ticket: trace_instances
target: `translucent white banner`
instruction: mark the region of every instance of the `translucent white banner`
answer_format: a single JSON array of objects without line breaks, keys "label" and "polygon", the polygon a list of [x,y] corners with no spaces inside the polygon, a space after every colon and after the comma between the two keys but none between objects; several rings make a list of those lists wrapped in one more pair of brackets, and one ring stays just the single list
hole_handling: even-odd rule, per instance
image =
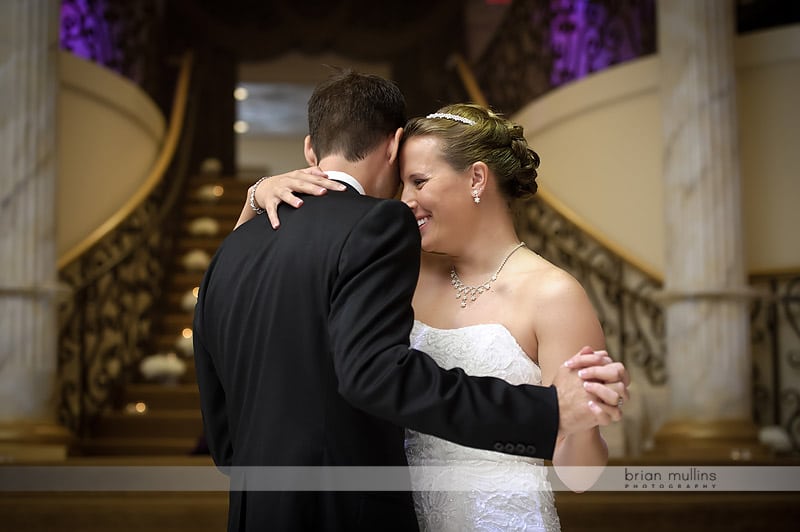
[{"label": "translucent white banner", "polygon": [[800,492],[800,467],[722,466],[678,466],[662,467],[618,466],[602,468],[559,468],[532,466],[528,464],[481,464],[452,467],[234,467],[222,471],[214,467],[176,466],[36,466],[8,465],[0,466],[0,492],[81,491],[212,491],[244,490],[265,491],[410,491],[529,491],[538,489],[567,490],[564,480],[571,486],[582,485],[590,491],[638,492],[642,491],[767,492]]}]

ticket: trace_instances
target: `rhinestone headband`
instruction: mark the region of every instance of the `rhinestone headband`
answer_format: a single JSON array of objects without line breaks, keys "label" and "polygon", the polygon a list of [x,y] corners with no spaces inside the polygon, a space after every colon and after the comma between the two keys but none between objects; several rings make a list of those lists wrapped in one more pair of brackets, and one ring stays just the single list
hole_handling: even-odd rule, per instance
[{"label": "rhinestone headband", "polygon": [[426,118],[439,118],[452,120],[460,122],[469,125],[474,125],[475,121],[461,116],[448,113],[433,113],[426,116]]}]

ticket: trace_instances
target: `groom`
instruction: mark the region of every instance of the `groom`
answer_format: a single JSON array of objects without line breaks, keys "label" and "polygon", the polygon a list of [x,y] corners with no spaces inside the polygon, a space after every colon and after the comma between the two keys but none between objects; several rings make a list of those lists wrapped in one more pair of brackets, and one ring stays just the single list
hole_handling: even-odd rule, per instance
[{"label": "groom", "polygon": [[[408,348],[413,318],[411,302],[419,271],[420,239],[414,216],[403,203],[391,199],[398,188],[398,147],[405,119],[404,97],[393,83],[374,76],[343,72],[317,86],[308,104],[310,134],[305,143],[306,156],[347,187],[346,191],[306,197],[303,209],[281,211],[281,231],[273,231],[266,216],[259,216],[235,230],[222,244],[203,279],[194,318],[195,359],[207,442],[217,466],[406,466],[403,426],[471,447],[551,459],[557,434],[567,434],[620,418],[616,408],[596,416],[587,406],[589,399],[574,368],[605,362],[600,354],[576,356],[573,369],[561,367],[552,387],[510,385],[500,379],[469,377],[460,369],[442,370],[427,354]],[[410,492],[293,491],[248,491],[246,482],[230,494],[228,530],[417,530],[417,524]]]}]

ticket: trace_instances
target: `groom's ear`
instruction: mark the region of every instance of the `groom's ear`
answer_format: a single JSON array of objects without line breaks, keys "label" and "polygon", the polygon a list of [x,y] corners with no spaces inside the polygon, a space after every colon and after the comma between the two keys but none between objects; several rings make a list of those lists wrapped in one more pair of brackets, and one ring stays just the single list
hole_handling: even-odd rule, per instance
[{"label": "groom's ear", "polygon": [[304,155],[307,162],[310,166],[318,166],[318,160],[311,143],[311,139],[310,135],[306,135],[304,142]]},{"label": "groom's ear", "polygon": [[390,164],[393,164],[397,159],[399,152],[399,148],[403,133],[403,128],[398,128],[394,134],[391,138],[387,147],[387,157]]}]

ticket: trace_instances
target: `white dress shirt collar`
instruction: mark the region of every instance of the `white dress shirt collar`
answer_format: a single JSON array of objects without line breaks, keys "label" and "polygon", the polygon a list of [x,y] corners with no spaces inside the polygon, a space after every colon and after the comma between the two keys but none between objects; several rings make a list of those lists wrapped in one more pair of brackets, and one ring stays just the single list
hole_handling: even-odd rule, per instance
[{"label": "white dress shirt collar", "polygon": [[346,173],[338,171],[325,171],[329,179],[339,181],[349,185],[356,189],[361,195],[365,195],[365,191],[363,187],[356,178]]}]

